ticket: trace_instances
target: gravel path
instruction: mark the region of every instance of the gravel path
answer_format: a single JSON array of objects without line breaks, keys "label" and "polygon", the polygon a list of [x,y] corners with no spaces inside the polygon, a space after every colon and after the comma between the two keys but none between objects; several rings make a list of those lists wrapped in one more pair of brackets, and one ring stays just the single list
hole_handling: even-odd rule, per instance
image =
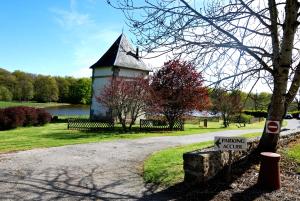
[{"label": "gravel path", "polygon": [[[261,131],[261,129],[253,130],[237,130],[216,132],[205,134],[181,136],[153,137],[134,140],[122,140],[107,142],[73,145],[43,149],[37,149],[15,153],[0,155],[0,200],[89,200],[169,200],[163,193],[153,193],[154,189],[144,184],[141,175],[143,162],[145,158],[155,151],[170,147],[187,144],[212,140],[215,135],[222,136],[232,136]],[[291,120],[288,125],[292,127],[300,124],[295,120]]]},{"label": "gravel path", "polygon": [[[212,140],[215,135],[222,136],[232,136],[261,131],[261,129],[253,130],[237,130],[216,132],[204,134],[181,136],[155,137],[133,140],[122,140],[107,142],[73,145],[43,149],[37,149],[15,153],[0,155],[0,200],[89,200],[168,200],[168,196],[163,193],[152,193],[157,190],[145,185],[141,176],[142,170],[142,165],[145,158],[155,151],[170,147],[187,144]],[[288,128],[298,128],[299,122],[296,120],[289,120]]]}]

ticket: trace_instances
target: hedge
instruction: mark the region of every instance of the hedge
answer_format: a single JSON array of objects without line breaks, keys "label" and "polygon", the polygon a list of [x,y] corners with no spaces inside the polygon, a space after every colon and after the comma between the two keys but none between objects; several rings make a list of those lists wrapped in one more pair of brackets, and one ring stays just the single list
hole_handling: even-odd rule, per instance
[{"label": "hedge", "polygon": [[293,111],[288,113],[290,114],[294,117],[292,118],[299,118],[300,111]]},{"label": "hedge", "polygon": [[247,115],[250,115],[255,117],[260,118],[262,117],[267,118],[268,114],[268,112],[264,110],[259,111],[257,110],[244,110],[243,113]]},{"label": "hedge", "polygon": [[43,125],[50,122],[51,120],[51,116],[46,110],[42,109],[37,109],[32,107],[18,106],[16,107],[9,107],[4,109],[0,109],[0,130],[6,130],[13,129],[18,127],[33,126],[38,126]]},{"label": "hedge", "polygon": [[241,115],[236,115],[231,118],[231,122],[238,123],[249,123],[249,124],[251,123],[253,118],[255,117],[250,115],[244,114],[239,114]]}]

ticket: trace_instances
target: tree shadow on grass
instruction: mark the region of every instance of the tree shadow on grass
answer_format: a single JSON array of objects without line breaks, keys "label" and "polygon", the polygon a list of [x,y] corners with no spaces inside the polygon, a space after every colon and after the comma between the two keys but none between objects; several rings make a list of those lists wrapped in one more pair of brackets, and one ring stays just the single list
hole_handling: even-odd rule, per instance
[{"label": "tree shadow on grass", "polygon": [[45,134],[41,137],[47,138],[58,139],[56,140],[74,139],[91,138],[98,137],[102,138],[117,137],[124,134],[125,135],[139,136],[144,133],[146,137],[147,135],[148,134],[155,134],[163,136],[170,136],[168,135],[173,133],[170,131],[140,131],[139,128],[134,128],[131,130],[126,132],[122,131],[123,130],[119,128],[112,130],[91,131],[67,130],[67,128],[63,133],[61,129],[54,129],[56,128],[52,129],[54,132],[47,134]]},{"label": "tree shadow on grass", "polygon": [[99,137],[103,137],[104,139],[110,137],[118,135],[118,133],[111,133],[113,132],[106,133],[102,133],[88,132],[84,132],[68,133],[54,132],[56,133],[52,133],[48,134],[42,136],[45,138],[49,138],[57,140],[64,140],[81,139],[85,139]]}]

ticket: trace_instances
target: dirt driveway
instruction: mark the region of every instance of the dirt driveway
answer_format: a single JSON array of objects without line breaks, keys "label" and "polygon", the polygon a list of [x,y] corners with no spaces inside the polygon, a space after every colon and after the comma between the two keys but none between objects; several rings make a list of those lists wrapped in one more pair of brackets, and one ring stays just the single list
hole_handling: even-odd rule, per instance
[{"label": "dirt driveway", "polygon": [[144,159],[150,154],[158,150],[173,146],[205,141],[212,140],[214,135],[239,135],[252,132],[259,132],[260,128],[256,130],[248,130],[217,132],[207,134],[170,137],[155,137],[133,140],[121,140],[108,142],[74,145],[44,149],[40,149],[0,155],[0,200],[103,200],[169,200],[163,193],[154,193],[153,190],[145,185],[141,176],[141,170]]}]

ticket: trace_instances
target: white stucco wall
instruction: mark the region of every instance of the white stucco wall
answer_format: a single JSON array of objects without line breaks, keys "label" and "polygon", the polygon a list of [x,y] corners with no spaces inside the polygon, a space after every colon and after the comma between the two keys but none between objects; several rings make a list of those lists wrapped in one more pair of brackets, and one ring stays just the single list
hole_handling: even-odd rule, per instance
[{"label": "white stucco wall", "polygon": [[113,74],[112,69],[112,67],[100,67],[102,68],[98,68],[94,69],[94,73],[93,77],[100,76],[111,76]]},{"label": "white stucco wall", "polygon": [[111,78],[110,77],[107,77],[103,78],[94,78],[93,85],[93,93],[91,107],[91,114],[94,116],[106,116],[106,111],[107,113],[108,109],[99,103],[97,101],[96,97],[100,95],[102,90],[105,85],[109,84]]},{"label": "white stucco wall", "polygon": [[[102,90],[104,86],[109,84],[112,74],[113,74],[112,67],[108,67],[106,68],[102,68],[94,69],[93,72],[93,91],[91,107],[91,118],[99,117],[100,118],[106,117],[108,110],[108,108],[104,107],[104,106],[97,102],[96,97],[100,95]],[[118,76],[130,78],[131,77],[137,77],[142,75],[144,76],[148,76],[147,72],[142,71],[138,70],[122,68],[119,68]]]},{"label": "white stucco wall", "polygon": [[119,76],[128,77],[138,77],[142,75],[145,75],[143,76],[147,75],[146,72],[137,70],[131,69],[120,68],[119,75]]}]

